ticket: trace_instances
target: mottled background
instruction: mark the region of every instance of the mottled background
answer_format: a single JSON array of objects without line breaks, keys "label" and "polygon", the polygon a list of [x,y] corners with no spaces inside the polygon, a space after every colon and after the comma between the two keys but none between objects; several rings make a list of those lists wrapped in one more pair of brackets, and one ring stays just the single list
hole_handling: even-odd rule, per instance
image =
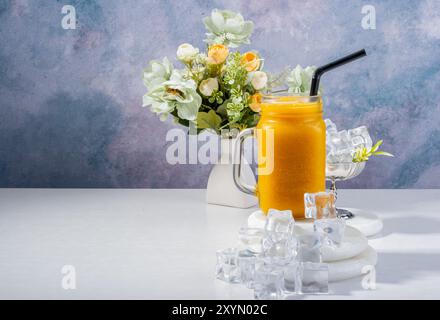
[{"label": "mottled background", "polygon": [[[327,75],[323,81],[326,97],[326,112],[340,127],[369,126],[373,137],[385,139],[384,149],[398,155],[393,159],[372,159],[363,174],[344,186],[359,188],[440,188],[440,0],[341,1],[276,1],[272,0],[222,1],[121,0],[79,1],[0,0],[0,187],[67,187],[180,188],[205,187],[210,167],[199,165],[169,165],[165,159],[166,142],[164,136],[173,123],[162,123],[147,109],[141,108],[141,98],[145,91],[141,79],[142,70],[149,60],[167,55],[173,58],[178,44],[186,42],[203,47],[204,29],[201,19],[214,8],[226,8],[241,11],[246,18],[254,21],[256,25],[252,46],[265,57],[265,69],[271,71],[281,70],[287,64],[318,65],[338,56],[365,47],[369,53],[369,58]],[[61,29],[61,7],[66,4],[75,5],[78,17],[77,30]],[[374,5],[377,12],[377,30],[364,30],[361,26],[361,7],[366,4]]]}]

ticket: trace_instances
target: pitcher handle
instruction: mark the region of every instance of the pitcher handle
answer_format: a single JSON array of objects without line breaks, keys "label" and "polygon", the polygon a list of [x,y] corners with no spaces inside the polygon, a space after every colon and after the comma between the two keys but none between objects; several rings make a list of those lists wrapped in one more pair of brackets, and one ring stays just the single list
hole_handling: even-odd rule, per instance
[{"label": "pitcher handle", "polygon": [[244,157],[244,140],[254,135],[254,128],[250,128],[244,130],[238,135],[235,143],[234,154],[233,174],[234,182],[238,189],[243,192],[252,195],[256,195],[256,187],[248,184],[242,180],[241,176],[242,170],[241,171],[242,164],[242,160]]}]

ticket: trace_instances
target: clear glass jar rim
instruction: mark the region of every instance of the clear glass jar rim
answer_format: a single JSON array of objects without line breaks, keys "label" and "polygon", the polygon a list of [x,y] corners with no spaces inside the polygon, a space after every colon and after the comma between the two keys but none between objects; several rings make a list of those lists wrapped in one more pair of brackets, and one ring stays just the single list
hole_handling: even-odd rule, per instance
[{"label": "clear glass jar rim", "polygon": [[276,91],[267,93],[263,93],[262,96],[275,96],[273,97],[283,96],[302,97],[320,97],[321,95],[322,94],[315,95],[317,96],[312,96],[305,94],[301,94],[289,92],[288,90],[279,90],[281,91]]},{"label": "clear glass jar rim", "polygon": [[[311,103],[320,101],[323,97],[320,95],[313,96],[301,95],[296,95],[291,93],[285,92],[281,93],[275,93],[262,95],[262,99],[261,102],[264,103],[290,103],[293,101],[298,102],[302,102]],[[287,100],[279,100],[283,98]]]},{"label": "clear glass jar rim", "polygon": [[314,103],[318,102],[322,100],[322,98],[320,95],[316,96],[304,96],[288,94],[289,95],[276,95],[270,94],[272,95],[263,95],[261,98],[261,103],[274,103],[281,104],[285,103],[288,104],[293,102],[308,103]]}]

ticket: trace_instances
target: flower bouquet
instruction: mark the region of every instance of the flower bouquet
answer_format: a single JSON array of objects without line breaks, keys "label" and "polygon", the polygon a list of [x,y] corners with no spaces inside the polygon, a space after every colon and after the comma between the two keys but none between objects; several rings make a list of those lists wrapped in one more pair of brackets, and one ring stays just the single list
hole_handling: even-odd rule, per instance
[{"label": "flower bouquet", "polygon": [[263,71],[264,60],[258,52],[253,50],[242,53],[233,50],[244,44],[250,44],[250,38],[254,29],[254,24],[250,21],[245,21],[241,14],[229,11],[214,9],[209,17],[204,18],[204,23],[207,30],[205,42],[208,44],[206,53],[186,43],[179,46],[177,50],[177,58],[183,65],[183,69],[176,69],[167,57],[161,61],[153,60],[144,72],[144,83],[148,90],[143,99],[143,106],[150,106],[151,111],[157,114],[161,120],[165,120],[171,115],[176,122],[184,126],[197,129],[197,133],[206,129],[219,133],[224,129],[228,130],[235,129],[242,130],[256,125],[259,119],[259,105],[262,93],[269,92],[274,88],[285,84],[289,86],[289,91],[296,94],[307,93],[310,87],[310,81],[314,71],[313,67],[302,68],[298,66],[290,72],[288,68],[279,74],[272,75]]}]

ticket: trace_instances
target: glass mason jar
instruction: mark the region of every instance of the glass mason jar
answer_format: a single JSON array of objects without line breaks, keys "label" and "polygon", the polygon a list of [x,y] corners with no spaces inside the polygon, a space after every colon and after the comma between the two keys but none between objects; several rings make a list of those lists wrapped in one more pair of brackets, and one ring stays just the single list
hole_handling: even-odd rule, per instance
[{"label": "glass mason jar", "polygon": [[[240,190],[258,197],[261,210],[267,215],[268,209],[291,210],[296,219],[304,219],[304,193],[313,193],[325,191],[326,155],[326,130],[323,118],[323,108],[321,96],[306,96],[272,95],[270,96],[263,96],[261,104],[261,118],[256,128],[243,130],[238,137],[236,145],[236,157],[234,167],[234,181]],[[252,136],[257,139],[258,149],[258,181],[256,186],[248,185],[241,180],[241,163],[243,156],[243,143],[245,139]]]}]

